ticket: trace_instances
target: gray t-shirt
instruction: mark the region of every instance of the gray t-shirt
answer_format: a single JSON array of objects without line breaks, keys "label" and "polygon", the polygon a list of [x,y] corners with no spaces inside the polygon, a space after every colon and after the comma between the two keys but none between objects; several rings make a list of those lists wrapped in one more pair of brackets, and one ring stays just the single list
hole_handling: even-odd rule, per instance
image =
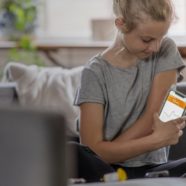
[{"label": "gray t-shirt", "polygon": [[[93,57],[85,67],[82,73],[81,80],[81,84],[77,92],[74,104],[79,105],[86,102],[100,103],[104,105],[104,132],[103,130],[104,139],[110,141],[117,137],[122,132],[132,125],[140,116],[143,112],[146,105],[147,98],[149,94],[153,80],[156,74],[160,72],[175,69],[180,69],[184,67],[184,64],[175,44],[171,39],[166,38],[162,41],[161,50],[149,58],[144,60],[140,60],[137,64],[138,65],[127,68],[122,68],[114,67],[99,55]],[[149,164],[158,164],[167,162],[167,148],[163,148],[158,150],[141,155],[124,162],[123,165],[131,167]]]}]

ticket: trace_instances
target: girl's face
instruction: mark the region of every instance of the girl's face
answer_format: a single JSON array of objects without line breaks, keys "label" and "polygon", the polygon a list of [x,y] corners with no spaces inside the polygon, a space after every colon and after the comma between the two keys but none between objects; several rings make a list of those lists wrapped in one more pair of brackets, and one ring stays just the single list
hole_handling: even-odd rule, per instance
[{"label": "girl's face", "polygon": [[162,40],[166,34],[170,25],[170,23],[169,21],[165,22],[158,21],[154,21],[150,19],[147,19],[146,22],[140,23],[137,26],[137,27],[130,32],[129,33],[125,33],[123,37],[123,42],[125,46],[128,50],[130,54],[135,56],[140,59],[144,59],[149,57],[154,53],[158,51],[161,45]]}]

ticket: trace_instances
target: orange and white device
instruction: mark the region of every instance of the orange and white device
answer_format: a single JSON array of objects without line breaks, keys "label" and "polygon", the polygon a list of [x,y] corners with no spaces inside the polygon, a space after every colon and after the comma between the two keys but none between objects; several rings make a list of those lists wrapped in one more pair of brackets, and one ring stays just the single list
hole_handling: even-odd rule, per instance
[{"label": "orange and white device", "polygon": [[186,108],[186,96],[180,92],[179,92],[176,90],[170,90],[167,96],[161,109],[159,117],[161,121],[166,122],[170,120],[178,118],[184,115]]}]

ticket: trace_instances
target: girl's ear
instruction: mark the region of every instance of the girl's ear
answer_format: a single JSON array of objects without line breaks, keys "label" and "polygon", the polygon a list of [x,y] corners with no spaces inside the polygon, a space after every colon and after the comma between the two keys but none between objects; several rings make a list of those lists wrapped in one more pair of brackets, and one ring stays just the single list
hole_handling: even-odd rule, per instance
[{"label": "girl's ear", "polygon": [[124,23],[124,22],[123,18],[119,17],[115,19],[115,24],[118,29],[121,29],[123,27]]},{"label": "girl's ear", "polygon": [[115,24],[118,30],[125,33],[126,32],[128,32],[128,29],[126,25],[125,20],[121,17],[119,17],[115,19]]}]

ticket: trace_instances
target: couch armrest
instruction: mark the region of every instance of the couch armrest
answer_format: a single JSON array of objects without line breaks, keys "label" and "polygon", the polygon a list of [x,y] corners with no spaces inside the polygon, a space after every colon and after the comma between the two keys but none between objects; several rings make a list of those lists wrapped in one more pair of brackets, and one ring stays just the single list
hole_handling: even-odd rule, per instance
[{"label": "couch armrest", "polygon": [[[181,158],[185,158],[186,156],[186,127],[183,132],[184,132],[180,139],[178,144],[171,146],[170,150],[169,159],[171,160],[175,160]],[[176,84],[178,85],[176,86],[178,91],[179,91],[185,95],[186,95],[186,82],[181,82]]]},{"label": "couch armrest", "polygon": [[184,133],[182,137],[181,135],[181,137],[178,144],[174,145],[170,147],[169,159],[172,160],[180,159],[181,158],[185,158],[186,156],[186,129],[184,129]]},{"label": "couch armrest", "polygon": [[0,85],[0,105],[8,105],[18,103],[18,96],[16,90],[16,83],[10,82],[5,82],[7,83],[1,82]]}]

